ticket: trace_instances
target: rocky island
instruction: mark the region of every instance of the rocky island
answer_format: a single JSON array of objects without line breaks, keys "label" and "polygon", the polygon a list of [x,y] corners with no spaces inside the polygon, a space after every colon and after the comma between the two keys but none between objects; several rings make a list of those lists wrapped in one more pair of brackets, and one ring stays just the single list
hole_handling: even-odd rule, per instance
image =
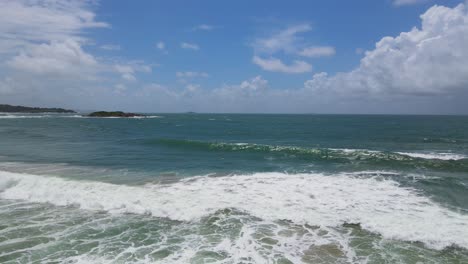
[{"label": "rocky island", "polygon": [[91,117],[124,117],[128,118],[135,117],[145,117],[145,115],[134,113],[128,113],[120,111],[109,111],[111,112],[105,111],[100,111],[96,112],[93,112],[86,116]]},{"label": "rocky island", "polygon": [[0,104],[0,112],[7,113],[76,113],[75,111],[61,108],[48,108],[32,107],[20,106],[16,106],[5,104]]}]

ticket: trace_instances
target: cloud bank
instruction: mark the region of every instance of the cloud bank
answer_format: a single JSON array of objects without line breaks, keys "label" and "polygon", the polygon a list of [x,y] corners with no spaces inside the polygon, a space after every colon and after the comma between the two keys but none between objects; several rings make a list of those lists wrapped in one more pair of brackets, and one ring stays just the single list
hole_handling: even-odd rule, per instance
[{"label": "cloud bank", "polygon": [[384,37],[376,44],[375,49],[366,52],[359,66],[352,71],[331,76],[324,73],[315,74],[313,78],[305,82],[305,87],[313,92],[322,93],[388,95],[397,94],[418,96],[423,95],[437,95],[460,91],[468,89],[468,37],[468,14],[464,3],[452,8],[441,6],[434,6],[421,15],[422,28],[414,28],[408,32],[403,32],[397,37]]},{"label": "cloud bank", "polygon": [[[65,106],[71,102],[83,100],[89,99],[94,93],[93,89],[98,89],[104,85],[109,85],[109,80],[137,81],[136,72],[151,72],[151,67],[140,62],[99,58],[87,51],[86,47],[94,44],[94,40],[87,37],[87,31],[93,29],[105,29],[110,28],[109,23],[97,21],[94,10],[97,1],[91,0],[75,0],[61,1],[39,0],[0,1],[0,60],[0,99],[6,103],[11,103],[41,105],[55,104],[61,106]],[[120,46],[107,44],[98,46],[100,49],[118,51]]]}]

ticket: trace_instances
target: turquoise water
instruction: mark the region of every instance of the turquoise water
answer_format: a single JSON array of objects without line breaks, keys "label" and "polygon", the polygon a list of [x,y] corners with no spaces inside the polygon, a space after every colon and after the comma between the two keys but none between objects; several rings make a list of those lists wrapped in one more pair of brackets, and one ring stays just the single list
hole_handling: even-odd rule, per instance
[{"label": "turquoise water", "polygon": [[468,117],[458,116],[258,115],[214,114],[160,114],[145,118],[115,119],[83,118],[78,115],[46,114],[0,114],[0,263],[468,263]]}]

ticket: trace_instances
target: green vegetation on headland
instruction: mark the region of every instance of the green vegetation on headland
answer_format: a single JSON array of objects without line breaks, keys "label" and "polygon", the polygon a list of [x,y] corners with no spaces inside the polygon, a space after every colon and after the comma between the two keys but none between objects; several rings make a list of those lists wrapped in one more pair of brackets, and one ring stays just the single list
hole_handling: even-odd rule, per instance
[{"label": "green vegetation on headland", "polygon": [[91,117],[144,117],[145,115],[133,113],[127,113],[120,111],[113,111],[109,112],[105,111],[97,111],[99,112],[94,112],[89,114],[88,116]]},{"label": "green vegetation on headland", "polygon": [[4,104],[0,104],[0,112],[17,113],[76,113],[75,111],[66,109],[58,108],[46,108],[34,107],[16,106]]}]

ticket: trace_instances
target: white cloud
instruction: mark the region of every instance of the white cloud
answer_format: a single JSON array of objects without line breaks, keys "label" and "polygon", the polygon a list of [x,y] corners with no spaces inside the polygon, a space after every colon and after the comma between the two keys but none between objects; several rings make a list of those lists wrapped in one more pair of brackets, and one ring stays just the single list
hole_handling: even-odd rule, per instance
[{"label": "white cloud", "polygon": [[284,64],[280,59],[275,58],[271,57],[267,59],[260,58],[259,56],[254,56],[252,60],[253,63],[261,67],[263,70],[275,72],[292,73],[303,73],[312,71],[312,66],[308,63],[304,61],[296,60],[291,64],[289,65]]},{"label": "white cloud", "polygon": [[121,75],[121,78],[127,81],[136,81],[137,79],[135,76],[136,72],[141,72],[148,73],[152,71],[151,67],[140,62],[129,62],[131,63],[123,64],[118,64],[114,65],[114,70]]},{"label": "white cloud", "polygon": [[334,76],[329,76],[324,73],[314,75],[313,79],[305,82],[305,87],[314,91],[332,92],[340,94],[367,94],[378,95],[382,94],[425,95],[442,94],[468,89],[468,37],[468,13],[464,4],[460,4],[453,8],[441,6],[434,6],[421,15],[422,24],[421,28],[414,28],[408,32],[402,32],[399,36],[382,38],[376,45],[375,50],[367,51],[358,68],[346,73],[340,73]]},{"label": "white cloud", "polygon": [[77,78],[90,80],[95,79],[97,72],[103,70],[104,66],[95,57],[84,50],[83,46],[90,41],[83,34],[86,29],[108,27],[107,23],[95,21],[96,14],[91,10],[94,2],[85,0],[54,1],[50,0],[20,0],[16,1],[0,1],[0,54],[3,54],[5,65],[9,67],[10,74],[25,73],[40,75],[47,75],[46,78]]},{"label": "white cloud", "polygon": [[138,100],[141,111],[145,111],[149,112],[153,111],[200,111],[204,112],[208,111],[225,112],[245,112],[259,107],[259,101],[267,101],[271,99],[270,92],[267,81],[260,76],[255,77],[244,81],[238,84],[227,85],[214,89],[202,89],[200,85],[191,83],[180,89],[170,88],[164,85],[156,84],[145,85],[138,89],[133,93],[124,94],[123,97],[132,100]]},{"label": "white cloud", "polygon": [[257,76],[249,80],[243,81],[239,86],[240,89],[245,91],[254,92],[260,91],[264,90],[268,88],[268,81],[262,78],[262,76]]},{"label": "white cloud", "polygon": [[205,78],[210,76],[205,72],[201,72],[187,71],[185,72],[176,72],[176,76],[179,78],[192,78],[201,77]]},{"label": "white cloud", "polygon": [[305,48],[298,53],[301,56],[313,58],[320,57],[324,57],[331,56],[335,55],[336,52],[334,47],[328,46],[311,46],[313,47],[309,47]]},{"label": "white cloud", "polygon": [[206,31],[210,31],[216,28],[215,27],[215,26],[207,24],[201,24],[196,26],[192,29],[196,31],[199,30]]},{"label": "white cloud", "polygon": [[91,1],[86,0],[82,1],[75,0],[63,1],[39,0],[18,0],[16,1],[0,1],[0,53],[15,53],[19,48],[23,48],[37,42],[64,41],[72,38],[76,41],[85,41],[86,39],[82,35],[84,29],[102,27],[108,27],[108,24],[101,22],[95,21],[95,14],[90,9]]},{"label": "white cloud", "polygon": [[122,78],[123,79],[129,81],[136,81],[136,78],[134,74],[135,72],[133,68],[131,66],[127,65],[115,65],[115,68],[116,72],[120,73]]},{"label": "white cloud", "polygon": [[[98,7],[98,0],[68,0],[64,1],[50,0],[18,0],[14,1],[0,1],[0,88],[1,98],[7,103],[62,106],[71,107],[79,105],[88,109],[99,105],[103,98],[111,104],[116,103],[114,96],[129,94],[124,84],[116,84],[122,80],[135,81],[139,72],[151,72],[151,67],[140,61],[129,61],[122,59],[117,60],[113,58],[97,57],[86,50],[87,45],[94,45],[95,41],[87,35],[89,28],[106,28],[110,26],[106,23],[97,21],[94,9]],[[108,50],[118,50],[120,46],[107,44],[97,47]]]},{"label": "white cloud", "polygon": [[300,40],[297,34],[310,31],[313,28],[308,24],[299,24],[287,28],[273,35],[266,38],[260,38],[254,41],[253,46],[256,51],[262,53],[267,53],[272,54],[281,51],[289,53],[296,52],[297,50],[298,41]]},{"label": "white cloud", "polygon": [[75,77],[80,75],[85,76],[88,74],[92,74],[99,66],[95,58],[91,55],[85,52],[77,41],[72,39],[70,39],[63,41],[53,41],[49,44],[41,44],[32,46],[28,49],[23,51],[18,55],[7,61],[7,65],[17,70],[35,74],[55,74],[62,77],[71,76]]},{"label": "white cloud", "polygon": [[166,47],[164,42],[160,41],[157,43],[156,44],[156,48],[160,50],[165,50],[165,46]]},{"label": "white cloud", "polygon": [[268,81],[262,78],[262,76],[256,76],[256,77],[243,81],[239,84],[233,85],[225,85],[219,88],[215,89],[208,94],[205,94],[204,97],[209,98],[210,101],[220,102],[220,105],[232,105],[241,104],[245,100],[254,100],[267,94],[269,90]]},{"label": "white cloud", "polygon": [[[312,46],[308,44],[298,35],[312,30],[310,24],[305,23],[291,26],[277,33],[265,38],[259,38],[254,41],[252,45],[256,54],[252,60],[253,63],[259,66],[264,70],[276,72],[291,73],[302,73],[312,71],[312,65],[305,61],[301,60],[295,59],[292,64],[288,65],[278,58],[273,57],[274,54],[281,52],[289,56],[314,58],[318,57],[331,56],[335,54],[335,48],[331,46]],[[263,58],[266,54],[268,58]]]},{"label": "white cloud", "polygon": [[100,48],[104,50],[114,51],[121,50],[121,47],[119,45],[109,44],[104,44],[106,45],[101,45]]},{"label": "white cloud", "polygon": [[193,43],[182,42],[181,45],[180,43],[181,48],[185,49],[198,50],[199,50],[199,46],[197,44]]},{"label": "white cloud", "polygon": [[412,5],[422,3],[428,1],[426,0],[394,0],[393,3],[395,6],[399,6]]}]

